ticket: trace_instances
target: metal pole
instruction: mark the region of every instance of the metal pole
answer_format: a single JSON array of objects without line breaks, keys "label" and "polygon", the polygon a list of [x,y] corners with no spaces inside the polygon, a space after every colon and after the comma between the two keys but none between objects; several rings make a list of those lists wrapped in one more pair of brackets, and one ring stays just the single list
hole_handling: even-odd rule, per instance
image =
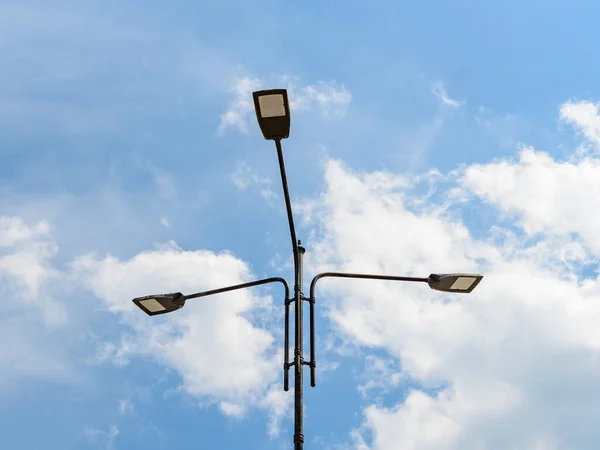
[{"label": "metal pole", "polygon": [[303,368],[304,364],[303,353],[303,318],[302,314],[303,302],[302,286],[303,280],[303,255],[305,251],[304,247],[298,246],[298,259],[297,270],[295,276],[296,280],[295,289],[295,365],[295,375],[294,392],[295,396],[294,445],[294,450],[302,450],[304,441],[303,428]]},{"label": "metal pole", "polygon": [[[295,373],[294,392],[295,415],[294,416],[294,436],[293,441],[295,450],[302,450],[304,441],[303,428],[303,368],[304,362],[302,349],[303,345],[303,319],[302,315],[303,299],[302,287],[303,281],[302,264],[302,260],[305,249],[300,246],[301,242],[296,240],[296,235],[284,161],[280,139],[275,139],[281,178],[288,221],[292,243],[295,282],[294,291],[295,313],[295,339],[294,362]],[[284,390],[286,385],[284,377]]]},{"label": "metal pole", "polygon": [[278,158],[278,160],[282,182],[288,222],[292,243],[294,271],[297,278],[298,270],[297,266],[298,262],[298,248],[291,204],[284,161],[280,138],[275,140],[276,147]]}]

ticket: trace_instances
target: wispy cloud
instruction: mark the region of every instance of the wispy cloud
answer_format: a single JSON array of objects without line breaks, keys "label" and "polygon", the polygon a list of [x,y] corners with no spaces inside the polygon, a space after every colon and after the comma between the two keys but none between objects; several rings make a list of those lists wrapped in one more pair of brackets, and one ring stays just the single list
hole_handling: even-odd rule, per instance
[{"label": "wispy cloud", "polygon": [[248,113],[254,110],[252,92],[261,88],[262,84],[261,80],[254,78],[244,77],[236,81],[232,89],[234,99],[230,104],[228,110],[220,116],[220,124],[217,132],[221,135],[230,127],[236,128],[240,132],[247,134],[248,130],[245,118]]},{"label": "wispy cloud", "polygon": [[7,290],[12,289],[11,296],[16,298],[15,305],[19,302],[36,306],[43,315],[46,324],[62,324],[66,320],[67,314],[63,304],[51,297],[41,298],[39,294],[45,284],[57,276],[58,272],[54,269],[50,261],[57,253],[59,249],[50,234],[50,225],[44,221],[31,225],[27,224],[19,217],[0,217],[0,277],[1,285],[0,289],[5,290],[2,294],[7,295]]},{"label": "wispy cloud", "polygon": [[108,431],[104,431],[99,429],[90,427],[85,429],[85,433],[92,441],[101,445],[103,449],[107,450],[111,450],[115,449],[114,444],[116,438],[120,433],[119,429],[115,426],[111,426]]},{"label": "wispy cloud", "polygon": [[[154,10],[130,4],[100,10],[92,6],[60,0],[49,5],[43,2],[2,2],[0,19],[3,38],[0,53],[6,67],[0,74],[0,126],[10,126],[15,130],[26,128],[28,134],[55,128],[68,135],[111,134],[121,131],[142,117],[172,114],[175,110],[196,105],[205,92],[224,89],[226,84],[239,75],[238,63],[229,63],[227,58],[199,40],[184,27],[169,29],[153,18]],[[36,122],[35,129],[27,125]]]},{"label": "wispy cloud", "polygon": [[352,100],[352,95],[344,85],[334,82],[328,82],[320,81],[311,85],[303,85],[298,77],[286,75],[282,77],[283,84],[287,87],[290,100],[290,108],[298,111],[315,109],[325,116],[330,116],[338,118],[344,115]]},{"label": "wispy cloud", "polygon": [[445,104],[452,107],[456,108],[460,108],[466,104],[466,100],[456,100],[449,97],[444,87],[443,83],[438,81],[432,85],[432,93],[436,96]]},{"label": "wispy cloud", "polygon": [[138,168],[150,175],[153,181],[158,196],[164,199],[174,199],[177,195],[176,179],[165,170],[162,169],[148,159],[143,157],[136,153],[134,154],[136,165],[137,163]]},{"label": "wispy cloud", "polygon": [[273,200],[278,197],[277,196],[271,187],[272,181],[269,177],[260,177],[246,162],[241,162],[237,164],[236,171],[231,176],[231,180],[238,189],[245,190],[252,186],[258,186],[261,197],[271,205]]},{"label": "wispy cloud", "polygon": [[119,415],[123,416],[123,415],[134,412],[134,405],[132,400],[128,398],[124,398],[126,399],[121,399],[119,402]]},{"label": "wispy cloud", "polygon": [[293,392],[287,392],[283,391],[283,386],[277,384],[273,384],[265,396],[261,401],[263,407],[269,411],[269,418],[267,430],[269,436],[273,438],[279,436],[282,422],[285,416],[292,406],[292,402]]},{"label": "wispy cloud", "polygon": [[261,177],[245,162],[238,162],[236,170],[231,176],[231,180],[237,188],[242,190],[246,189],[251,186],[256,184],[263,185],[271,185],[271,179],[267,177]]}]

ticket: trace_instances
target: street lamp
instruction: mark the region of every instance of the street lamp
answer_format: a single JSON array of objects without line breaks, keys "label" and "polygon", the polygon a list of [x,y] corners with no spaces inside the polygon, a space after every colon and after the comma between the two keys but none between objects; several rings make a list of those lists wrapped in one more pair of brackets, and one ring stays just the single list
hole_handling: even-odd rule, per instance
[{"label": "street lamp", "polygon": [[[316,386],[315,329],[315,291],[318,280],[327,277],[416,282],[427,283],[431,289],[452,293],[470,293],[479,283],[484,276],[477,274],[432,274],[425,278],[369,274],[326,272],[315,275],[310,284],[310,294],[307,298],[303,293],[303,256],[305,251],[296,235],[281,144],[281,140],[289,137],[290,121],[290,111],[286,89],[254,91],[253,97],[258,123],[265,139],[275,141],[292,244],[294,271],[294,290],[291,298],[288,284],[284,278],[275,277],[187,295],[179,293],[156,295],[136,298],[132,301],[147,314],[151,316],[175,311],[183,307],[187,300],[275,282],[283,284],[285,290],[284,309],[284,390],[289,391],[289,369],[294,366],[294,450],[302,450],[304,441],[303,428],[303,365],[308,365],[310,369],[312,387]],[[305,361],[303,355],[303,301],[309,301],[310,347],[310,361]],[[295,324],[294,331],[295,341],[293,362],[289,362],[289,326],[290,306],[293,302],[295,311]]]},{"label": "street lamp", "polygon": [[180,293],[170,293],[172,294],[151,295],[134,299],[133,302],[146,313],[151,316],[172,312],[183,307],[185,303],[185,297]]},{"label": "street lamp", "polygon": [[470,293],[479,283],[483,277],[482,275],[470,274],[446,274],[440,275],[432,274],[428,277],[427,282],[431,289],[447,292],[466,293]]},{"label": "street lamp", "polygon": [[269,90],[257,91],[253,93],[254,104],[258,122],[263,135],[267,140],[284,139],[289,136],[290,122],[290,114],[287,93],[286,89]]}]

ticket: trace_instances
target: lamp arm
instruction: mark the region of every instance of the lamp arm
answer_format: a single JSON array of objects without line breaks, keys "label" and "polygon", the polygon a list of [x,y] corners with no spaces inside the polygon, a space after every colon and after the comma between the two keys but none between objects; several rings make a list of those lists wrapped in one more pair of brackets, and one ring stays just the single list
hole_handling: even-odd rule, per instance
[{"label": "lamp arm", "polygon": [[275,282],[279,282],[283,284],[285,291],[285,297],[284,306],[285,310],[284,327],[284,388],[286,392],[289,388],[289,313],[290,303],[291,303],[289,286],[285,279],[278,277],[273,277],[255,281],[226,287],[183,296],[182,300],[204,297],[225,292],[247,288]]},{"label": "lamp arm", "polygon": [[315,334],[314,313],[315,297],[315,292],[316,284],[319,279],[327,277],[345,278],[381,280],[398,281],[421,282],[427,282],[429,278],[391,276],[385,275],[362,274],[335,272],[325,272],[316,275],[312,280],[310,286],[310,296],[308,300],[310,304],[310,362],[307,364],[310,366],[311,380],[311,385],[313,388],[316,384]]}]

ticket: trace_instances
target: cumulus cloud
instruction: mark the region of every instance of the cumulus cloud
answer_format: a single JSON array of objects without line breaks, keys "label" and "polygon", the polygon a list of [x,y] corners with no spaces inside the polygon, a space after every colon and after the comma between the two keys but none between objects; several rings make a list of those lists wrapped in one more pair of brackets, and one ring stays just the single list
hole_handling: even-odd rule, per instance
[{"label": "cumulus cloud", "polygon": [[241,290],[209,298],[188,301],[183,311],[171,314],[158,320],[143,315],[131,302],[132,298],[154,293],[177,292],[190,293],[250,281],[252,275],[246,263],[227,253],[216,254],[208,251],[184,251],[172,243],[157,249],[142,253],[128,260],[120,260],[113,257],[98,258],[90,255],[78,258],[72,265],[73,274],[99,298],[105,302],[107,308],[131,326],[132,332],[118,345],[110,345],[102,350],[102,360],[113,359],[121,365],[137,355],[150,356],[181,375],[183,391],[220,405],[222,412],[236,416],[243,414],[247,406],[262,399],[269,386],[279,374],[280,356],[273,347],[274,338],[266,329],[252,323],[250,313],[271,308],[271,297],[259,297],[256,291]]},{"label": "cumulus cloud", "polygon": [[[299,111],[315,110],[325,116],[338,118],[344,115],[352,99],[350,92],[345,87],[334,82],[328,82],[320,81],[311,85],[303,85],[297,77],[287,76],[282,76],[275,82],[288,90],[288,95],[291,109]],[[228,128],[233,128],[242,133],[248,133],[248,128],[245,117],[254,110],[252,92],[263,87],[264,83],[260,78],[242,77],[237,80],[231,90],[234,97],[226,112],[221,114],[218,134],[222,135]]]},{"label": "cumulus cloud", "polygon": [[[338,334],[360,346],[383,349],[392,361],[371,366],[370,379],[360,389],[384,388],[392,393],[401,375],[438,388],[434,393],[412,387],[405,399],[390,407],[375,403],[365,409],[363,426],[354,432],[355,448],[376,450],[419,449],[593,448],[600,437],[598,419],[600,360],[600,286],[596,274],[584,270],[587,263],[595,267],[600,248],[594,236],[594,211],[600,208],[600,200],[594,197],[597,159],[586,158],[577,163],[559,161],[529,147],[522,150],[518,161],[501,160],[485,165],[466,166],[447,177],[456,187],[451,196],[431,205],[434,200],[419,202],[414,180],[391,173],[356,173],[335,160],[327,162],[325,174],[327,189],[324,196],[304,203],[305,218],[315,228],[314,269],[426,276],[432,272],[484,272],[485,279],[471,295],[458,297],[435,292],[420,284],[329,280],[320,286],[317,301],[335,323]],[[500,220],[480,238],[474,237],[461,216],[461,197],[487,202]],[[386,384],[381,379],[381,373],[391,376]]]},{"label": "cumulus cloud", "polygon": [[[600,289],[596,272],[600,246],[594,230],[600,225],[598,191],[599,159],[588,157],[563,162],[531,147],[522,147],[517,158],[465,166],[447,176],[431,171],[430,183],[441,178],[454,184],[449,196],[439,201],[415,191],[416,179],[385,172],[359,173],[334,160],[328,162],[325,174],[327,189],[323,196],[305,201],[301,208],[309,225],[314,226],[313,258],[306,263],[314,269],[427,276],[430,272],[481,271],[486,277],[474,293],[461,298],[431,291],[424,285],[327,279],[319,287],[317,300],[332,319],[340,338],[359,346],[383,349],[385,358],[368,358],[364,382],[358,387],[368,400],[375,389],[391,395],[407,377],[425,386],[437,386],[434,393],[416,386],[392,407],[374,401],[365,409],[363,426],[354,433],[356,449],[424,449],[593,448],[599,439]],[[183,391],[217,404],[224,414],[240,418],[251,405],[270,411],[269,434],[276,436],[293,395],[282,392],[275,379],[280,373],[281,360],[269,328],[257,324],[250,311],[270,311],[272,300],[252,290],[188,302],[184,311],[152,319],[135,310],[130,298],[156,292],[192,292],[254,279],[247,264],[231,254],[183,250],[171,243],[126,259],[88,255],[79,258],[69,267],[69,276],[93,292],[130,329],[119,342],[108,343],[99,350],[98,359],[123,364],[139,356],[150,357],[180,374]],[[3,301],[17,297],[24,309],[34,308],[48,324],[62,324],[64,307],[47,292],[46,284],[60,275],[50,262],[58,250],[47,223],[28,224],[19,218],[0,218],[0,276]],[[64,366],[19,332],[19,325],[1,324],[2,341],[14,343],[0,351],[0,358],[25,374],[65,374]],[[316,107],[331,113],[324,105],[348,105],[351,96],[321,88],[300,87],[293,108]],[[597,140],[595,104],[568,103],[561,108],[561,117],[577,126],[591,142]],[[475,239],[460,208],[476,199],[499,218],[497,224]],[[243,126],[254,87],[251,80],[237,91],[249,99],[235,106],[230,125]],[[232,179],[242,189],[262,179],[243,171]],[[119,430],[115,428],[103,434],[111,444]],[[128,403],[121,403],[121,414],[129,411]]]},{"label": "cumulus cloud", "polygon": [[[71,329],[66,323],[66,303],[54,299],[53,295],[61,292],[60,284],[67,283],[85,287],[103,302],[107,310],[117,315],[130,329],[115,339],[100,343],[93,359],[97,363],[111,362],[119,366],[127,365],[136,357],[151,357],[182,377],[180,390],[199,399],[204,404],[216,404],[224,414],[234,417],[243,417],[249,407],[257,407],[267,412],[269,418],[268,433],[276,436],[289,399],[277,393],[282,387],[277,384],[282,356],[270,331],[270,321],[277,317],[271,297],[260,295],[260,290],[243,290],[187,303],[184,311],[161,318],[149,318],[136,309],[131,301],[134,297],[159,292],[182,291],[188,293],[245,282],[255,278],[246,263],[226,252],[218,254],[208,251],[183,251],[171,242],[125,260],[109,256],[83,255],[75,260],[63,271],[56,269],[50,261],[59,249],[51,237],[51,227],[45,222],[29,224],[19,217],[0,217],[0,283],[4,314],[0,322],[0,339],[11,344],[0,349],[0,359],[8,364],[0,374],[0,388],[9,381],[31,377],[65,381],[74,379],[71,360],[59,350],[70,348],[63,341]],[[119,401],[119,414],[133,413],[133,404],[129,398]],[[91,433],[108,436],[110,443],[117,433]],[[57,285],[47,286],[54,279]]]},{"label": "cumulus cloud", "polygon": [[600,226],[600,211],[592,207],[599,201],[596,194],[600,189],[600,159],[584,158],[577,162],[567,161],[563,162],[555,160],[545,152],[537,151],[530,147],[525,147],[520,150],[518,161],[501,160],[487,164],[477,164],[466,167],[460,179],[460,183],[464,189],[481,199],[495,206],[505,214],[511,215],[519,221],[520,225],[527,234],[546,233],[561,235],[577,234],[584,245],[598,254],[600,250],[600,237],[596,231]]}]

